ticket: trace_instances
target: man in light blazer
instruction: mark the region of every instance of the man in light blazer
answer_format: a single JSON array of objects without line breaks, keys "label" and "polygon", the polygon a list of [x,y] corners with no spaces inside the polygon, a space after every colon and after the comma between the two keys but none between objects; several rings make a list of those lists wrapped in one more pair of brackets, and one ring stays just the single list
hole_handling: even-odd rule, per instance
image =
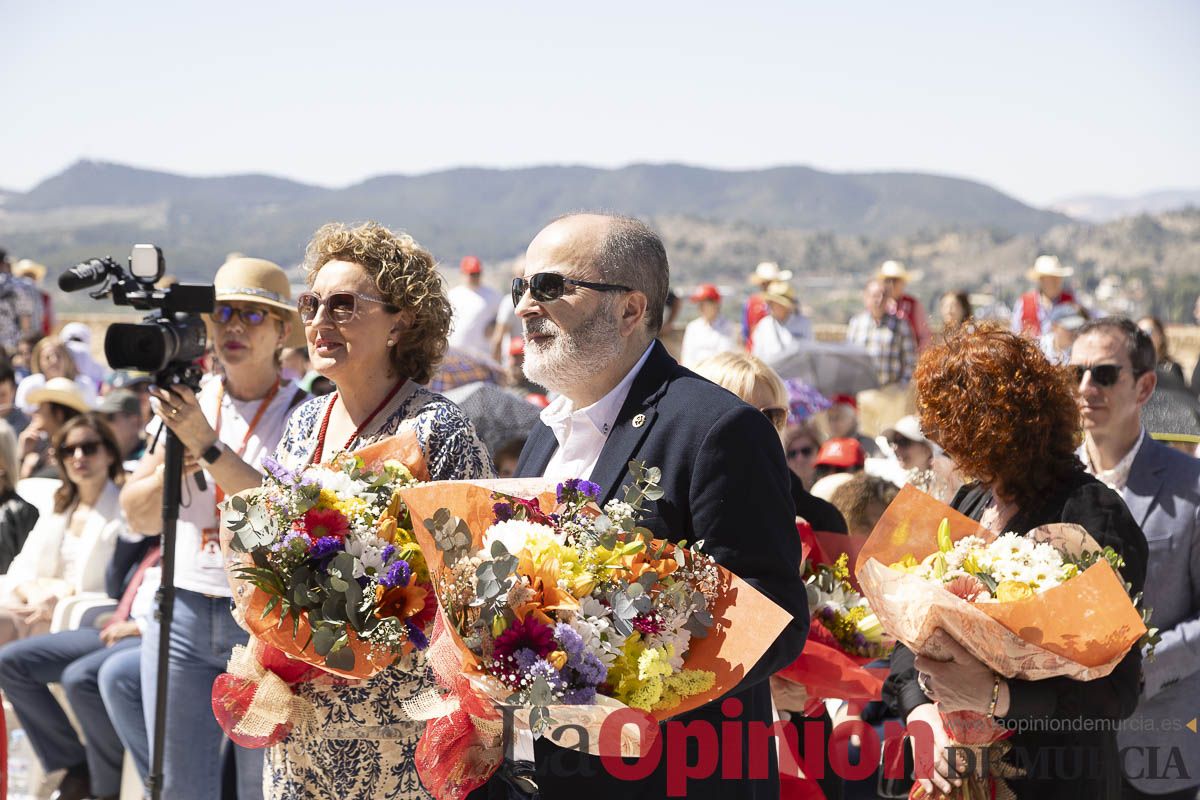
[{"label": "man in light blazer", "polygon": [[[668,262],[659,236],[637,220],[600,214],[576,214],[555,221],[540,232],[528,249],[524,277],[514,281],[513,298],[525,331],[527,376],[560,395],[542,413],[521,455],[516,474],[554,478],[585,477],[600,485],[604,503],[632,481],[628,465],[634,459],[661,470],[662,497],[650,504],[644,524],[660,539],[704,541],[704,551],[794,616],[791,622],[729,696],[675,718],[681,723],[712,733],[713,773],[686,780],[686,797],[704,800],[774,800],[780,796],[774,745],[756,744],[746,736],[753,724],[771,724],[770,674],[788,665],[803,648],[809,621],[788,472],[780,439],[764,413],[677,364],[658,340],[668,282]],[[659,800],[668,796],[668,756],[651,763],[641,779],[615,777],[597,758],[559,748],[542,738],[535,743],[537,785],[542,800]],[[696,742],[683,742],[681,731],[666,727],[664,754],[676,753],[674,768],[697,763]],[[716,754],[740,747],[750,765],[758,747],[767,767],[757,777],[729,762],[715,769]]]},{"label": "man in light blazer", "polygon": [[1152,659],[1143,659],[1144,684],[1135,714],[1123,722],[1118,738],[1125,778],[1123,798],[1195,798],[1200,781],[1200,734],[1195,731],[1200,713],[1200,461],[1155,441],[1142,425],[1141,412],[1156,386],[1155,353],[1152,341],[1127,318],[1109,317],[1086,323],[1073,346],[1070,363],[1080,381],[1080,405],[1086,437],[1079,454],[1089,472],[1121,494],[1150,546],[1143,602],[1153,610],[1151,623],[1163,635]]}]

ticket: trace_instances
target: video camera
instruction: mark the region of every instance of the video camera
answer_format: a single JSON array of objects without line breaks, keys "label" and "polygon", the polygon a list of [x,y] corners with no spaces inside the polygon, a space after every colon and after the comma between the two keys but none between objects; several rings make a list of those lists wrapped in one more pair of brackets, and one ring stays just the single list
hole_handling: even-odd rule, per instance
[{"label": "video camera", "polygon": [[154,285],[165,273],[165,261],[161,249],[151,244],[136,244],[131,251],[128,272],[110,257],[90,259],[71,268],[59,277],[58,287],[67,293],[103,284],[99,290],[88,294],[96,300],[110,295],[116,305],[127,305],[140,310],[154,310],[140,323],[118,323],[108,326],[104,344],[105,355],[110,368],[136,370],[154,373],[157,385],[183,384],[198,390],[201,373],[195,362],[204,355],[207,341],[205,325],[199,314],[212,312],[215,302],[215,291],[212,285],[178,283],[158,290]]}]

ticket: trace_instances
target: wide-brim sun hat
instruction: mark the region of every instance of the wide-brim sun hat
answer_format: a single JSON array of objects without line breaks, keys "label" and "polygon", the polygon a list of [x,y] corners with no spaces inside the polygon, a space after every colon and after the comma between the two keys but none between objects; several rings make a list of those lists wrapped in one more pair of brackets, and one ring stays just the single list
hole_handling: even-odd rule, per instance
[{"label": "wide-brim sun hat", "polygon": [[12,267],[12,271],[13,275],[28,277],[39,283],[44,279],[47,272],[47,267],[35,261],[26,258],[18,260]]},{"label": "wide-brim sun hat", "polygon": [[781,270],[776,262],[765,261],[758,264],[751,278],[752,283],[764,285],[777,281],[787,281],[791,279],[793,275],[790,270]]},{"label": "wide-brim sun hat", "polygon": [[1035,261],[1033,267],[1028,274],[1029,279],[1035,279],[1042,277],[1069,278],[1075,273],[1072,267],[1063,266],[1058,258],[1052,255],[1041,255]]},{"label": "wide-brim sun hat", "polygon": [[229,302],[238,301],[254,303],[282,311],[291,324],[291,333],[285,343],[285,347],[301,347],[306,345],[302,324],[293,299],[289,280],[283,269],[274,263],[264,259],[245,257],[238,257],[226,261],[217,272],[213,280],[217,302]]},{"label": "wide-brim sun hat", "polygon": [[796,309],[797,305],[794,287],[787,283],[782,281],[776,281],[768,285],[764,294],[763,298],[766,302],[773,303],[783,306],[792,311]]},{"label": "wide-brim sun hat", "polygon": [[917,280],[921,277],[922,273],[915,271],[909,271],[902,262],[894,260],[889,260],[882,263],[875,274],[876,280],[896,279],[906,283],[912,282]]},{"label": "wide-brim sun hat", "polygon": [[44,402],[62,405],[73,409],[80,413],[85,413],[92,410],[79,387],[72,379],[64,377],[56,377],[50,379],[42,386],[30,391],[27,401],[34,406]]}]

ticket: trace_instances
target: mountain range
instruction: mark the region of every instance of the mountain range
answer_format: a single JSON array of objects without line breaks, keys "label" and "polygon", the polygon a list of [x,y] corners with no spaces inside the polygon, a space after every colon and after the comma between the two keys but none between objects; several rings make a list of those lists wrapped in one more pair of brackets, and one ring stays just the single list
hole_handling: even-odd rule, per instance
[{"label": "mountain range", "polygon": [[990,228],[1004,234],[1038,234],[1068,220],[1063,214],[1031,207],[981,183],[956,178],[910,173],[836,174],[799,166],[747,171],[725,171],[671,164],[630,166],[612,170],[574,166],[548,166],[509,170],[464,168],[419,175],[383,175],[337,190],[265,175],[191,177],[96,161],[81,161],[23,193],[9,193],[0,203],[0,238],[11,250],[57,266],[97,254],[121,255],[134,240],[151,239],[165,249],[169,266],[192,278],[209,271],[231,250],[253,253],[286,264],[297,264],[313,231],[328,220],[374,220],[409,231],[445,263],[472,252],[487,260],[517,255],[541,226],[557,215],[579,209],[611,209],[646,218],[672,216],[794,230],[881,238],[949,228]]},{"label": "mountain range", "polygon": [[1130,196],[1094,195],[1083,195],[1066,198],[1051,205],[1052,209],[1077,219],[1093,222],[1106,222],[1123,217],[1141,214],[1151,214],[1191,207],[1200,207],[1200,188],[1190,189],[1165,190]]}]

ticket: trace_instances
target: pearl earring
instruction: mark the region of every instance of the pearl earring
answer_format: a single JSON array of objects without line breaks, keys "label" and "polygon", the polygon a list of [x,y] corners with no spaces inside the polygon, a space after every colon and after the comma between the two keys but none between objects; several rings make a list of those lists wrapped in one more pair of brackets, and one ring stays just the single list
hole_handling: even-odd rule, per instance
[{"label": "pearl earring", "polygon": [[388,338],[387,343],[387,347],[393,347],[395,344],[394,340]]}]

